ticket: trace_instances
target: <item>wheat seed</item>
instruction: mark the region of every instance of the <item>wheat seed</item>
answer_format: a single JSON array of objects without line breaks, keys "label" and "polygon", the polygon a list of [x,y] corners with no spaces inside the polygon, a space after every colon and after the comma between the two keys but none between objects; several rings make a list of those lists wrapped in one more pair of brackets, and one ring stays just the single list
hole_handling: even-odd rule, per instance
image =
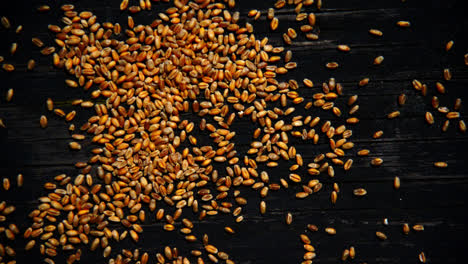
[{"label": "wheat seed", "polygon": [[382,138],[383,132],[382,130],[378,130],[380,131],[376,131],[373,135],[373,138],[376,139],[380,138],[381,136]]},{"label": "wheat seed", "polygon": [[375,58],[373,62],[374,65],[379,65],[383,62],[384,58],[383,56],[379,56]]},{"label": "wheat seed", "polygon": [[339,45],[337,46],[338,50],[346,52],[350,51],[350,47],[347,45]]},{"label": "wheat seed", "polygon": [[368,193],[367,192],[364,188],[358,188],[353,190],[353,194],[356,196],[364,196]]},{"label": "wheat seed", "polygon": [[11,26],[9,19],[6,17],[2,16],[0,20],[1,20],[1,24],[2,24],[4,28],[9,29]]},{"label": "wheat seed", "polygon": [[336,233],[336,229],[330,227],[326,227],[328,228],[325,228],[325,232],[330,235],[335,235]]},{"label": "wheat seed", "polygon": [[434,124],[434,119],[432,113],[428,112],[426,112],[425,117],[426,122],[430,125]]},{"label": "wheat seed", "polygon": [[420,262],[422,263],[426,263],[427,260],[426,259],[425,253],[423,252],[421,252],[418,257]]},{"label": "wheat seed", "polygon": [[395,189],[399,189],[400,187],[400,178],[396,176],[394,179],[394,184],[393,184]]},{"label": "wheat seed", "polygon": [[442,161],[437,161],[439,162],[434,162],[434,166],[440,168],[444,168],[448,167],[448,164],[447,163]]},{"label": "wheat seed", "polygon": [[293,219],[292,214],[288,212],[286,215],[286,224],[289,225],[292,223]]},{"label": "wheat seed", "polygon": [[450,69],[447,68],[443,70],[443,75],[445,80],[447,81],[451,80],[452,76],[451,71],[450,73]]},{"label": "wheat seed", "polygon": [[397,24],[397,26],[407,28],[405,27],[410,27],[411,23],[408,21],[398,21]]},{"label": "wheat seed", "polygon": [[453,47],[454,41],[452,40],[450,41],[449,41],[446,43],[445,50],[448,51]]},{"label": "wheat seed", "polygon": [[464,121],[465,120],[460,120],[459,123],[459,130],[464,133],[465,131],[466,133],[466,125]]},{"label": "wheat seed", "polygon": [[370,34],[376,36],[380,37],[383,36],[383,32],[377,29],[370,29],[369,32]]},{"label": "wheat seed", "polygon": [[395,111],[390,113],[386,116],[390,119],[392,119],[397,117],[400,116],[400,111]]},{"label": "wheat seed", "polygon": [[339,67],[339,64],[336,62],[329,62],[326,64],[326,68],[331,69],[335,69]]},{"label": "wheat seed", "polygon": [[46,128],[48,123],[46,116],[42,115],[40,118],[40,124],[41,128]]},{"label": "wheat seed", "polygon": [[387,237],[383,232],[377,231],[376,234],[377,237],[382,240],[386,240],[387,238]]},{"label": "wheat seed", "polygon": [[12,100],[14,94],[14,90],[12,88],[8,89],[8,90],[6,94],[6,101],[9,102]]}]

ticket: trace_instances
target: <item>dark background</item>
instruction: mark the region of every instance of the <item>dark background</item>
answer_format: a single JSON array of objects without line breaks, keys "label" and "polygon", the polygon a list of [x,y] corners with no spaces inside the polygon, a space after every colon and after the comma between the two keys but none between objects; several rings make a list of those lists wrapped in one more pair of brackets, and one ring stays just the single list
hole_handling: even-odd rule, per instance
[{"label": "dark background", "polygon": [[[374,1],[340,0],[324,0],[322,11],[316,11],[320,33],[319,41],[307,41],[302,35],[289,47],[299,67],[286,76],[300,81],[306,77],[314,81],[317,87],[332,76],[344,85],[346,96],[337,101],[343,107],[349,95],[358,94],[360,124],[352,126],[356,149],[369,148],[372,152],[369,158],[356,158],[353,150],[348,156],[355,160],[353,168],[347,172],[337,170],[335,178],[320,176],[325,189],[302,201],[294,198],[297,187],[270,193],[266,200],[269,209],[263,217],[258,213],[259,193],[241,187],[243,195],[249,200],[243,211],[245,221],[236,225],[231,217],[217,216],[196,223],[194,233],[199,237],[207,232],[211,243],[232,256],[236,263],[299,263],[304,253],[298,234],[307,233],[316,249],[318,256],[314,263],[338,263],[343,249],[355,246],[358,255],[352,263],[418,263],[418,253],[425,251],[429,263],[466,263],[466,220],[465,215],[468,186],[468,172],[465,155],[468,144],[468,137],[457,130],[458,122],[452,122],[447,133],[440,132],[444,116],[432,110],[430,99],[435,94],[435,82],[443,80],[442,69],[450,67],[454,79],[444,83],[448,93],[438,96],[442,105],[452,107],[457,96],[467,102],[468,67],[464,65],[463,55],[468,52],[468,21],[461,1],[384,0]],[[51,66],[51,57],[42,56],[31,43],[31,37],[40,37],[48,46],[53,43],[47,24],[61,25],[59,7],[65,1],[1,1],[0,16],[7,16],[13,25],[11,30],[0,27],[0,54],[17,68],[13,74],[0,70],[0,115],[8,128],[0,130],[0,177],[9,177],[13,183],[10,191],[0,191],[0,199],[18,207],[5,223],[17,223],[22,232],[14,242],[6,241],[4,234],[0,234],[0,241],[17,249],[17,263],[40,263],[37,247],[26,255],[22,233],[31,224],[27,214],[38,205],[37,198],[47,193],[41,186],[63,172],[73,177],[79,173],[72,164],[86,160],[93,145],[86,140],[80,152],[69,152],[70,135],[66,121],[45,110],[45,99],[50,97],[66,112],[76,109],[78,114],[73,123],[78,127],[91,115],[91,111],[70,106],[71,99],[88,98],[90,92],[64,86],[66,74]],[[151,259],[167,245],[178,247],[181,254],[187,256],[191,250],[202,248],[200,243],[187,243],[180,233],[162,231],[162,223],[149,222],[144,225],[144,233],[139,243],[135,244],[128,239],[120,244],[112,244],[114,257],[120,247],[150,252]],[[238,1],[236,10],[240,10],[243,22],[249,9],[259,9],[264,13],[258,21],[246,20],[253,24],[258,38],[267,36],[274,45],[282,45],[281,35],[288,27],[299,28],[292,8],[288,7],[276,12],[280,22],[279,30],[271,32],[266,21],[266,11],[275,1]],[[86,1],[73,1],[77,10],[92,10],[100,21],[119,22],[125,29],[127,12],[118,11],[119,1]],[[239,154],[247,150],[254,127],[248,119],[238,120],[236,142]],[[317,154],[328,148],[326,144],[312,145],[295,140],[297,148],[307,164]],[[135,16],[136,24],[151,22],[167,5],[153,3],[153,11],[144,11]],[[101,251],[92,253],[85,249],[81,263],[105,263]],[[268,171],[273,181],[287,177],[290,164],[280,163],[281,167]],[[402,222],[425,225],[425,232],[412,232],[407,236],[401,233]],[[410,86],[414,78],[428,84],[428,96],[422,96]],[[337,204],[333,206],[329,200],[333,182],[338,182],[341,189]],[[425,111],[433,111],[436,123],[429,127],[424,120]],[[354,197],[351,190],[359,187],[367,188],[368,195],[360,198]],[[370,167],[369,161],[373,157],[382,157],[385,163],[379,168]],[[405,92],[409,98],[405,107],[398,107],[396,97]],[[47,129],[39,129],[39,116],[46,114],[50,122]],[[24,188],[17,188],[15,182],[17,173],[23,173],[25,180]],[[399,109],[402,117],[390,121],[385,118],[387,113]],[[26,72],[26,62],[33,57],[38,65],[32,72]],[[384,32],[382,39],[369,35],[369,28],[378,28]],[[15,94],[11,103],[7,103],[3,97],[9,88],[14,88]],[[41,14],[35,10],[40,4],[49,4],[53,10]],[[445,160],[450,165],[445,169],[434,168],[433,161]],[[337,51],[337,44],[347,44],[352,48],[349,54]],[[323,66],[330,61],[340,62],[338,70],[328,70]],[[381,243],[374,235],[378,230],[386,233],[389,239]],[[8,55],[11,42],[19,42],[17,55]],[[288,226],[283,222],[287,211],[295,216],[292,225]],[[411,28],[395,27],[397,20],[410,20]],[[380,67],[372,65],[373,59],[381,54],[386,58]],[[393,176],[399,176],[402,182],[400,190],[393,190]],[[336,227],[337,236],[329,236],[322,230],[328,226]],[[315,233],[306,232],[306,224],[316,224],[321,230]],[[369,85],[359,88],[356,83],[365,76],[371,79]],[[315,109],[295,114],[329,116]],[[371,136],[377,130],[384,130],[383,138],[374,141]],[[229,235],[222,230],[227,224],[236,230],[236,235]],[[301,92],[308,99],[317,89],[304,88]],[[455,40],[452,50],[445,52],[445,42]],[[20,35],[13,33],[19,23],[25,28]],[[209,136],[200,136],[200,144],[209,144]],[[382,224],[383,218],[389,218],[389,227]],[[460,111],[463,118],[466,109],[463,105]],[[146,216],[153,219],[154,213]],[[62,263],[58,257],[56,263]]]}]

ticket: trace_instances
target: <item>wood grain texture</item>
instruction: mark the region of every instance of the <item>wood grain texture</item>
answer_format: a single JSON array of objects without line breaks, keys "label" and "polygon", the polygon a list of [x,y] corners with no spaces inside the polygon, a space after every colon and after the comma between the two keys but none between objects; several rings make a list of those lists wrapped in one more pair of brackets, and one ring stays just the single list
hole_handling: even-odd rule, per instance
[{"label": "wood grain texture", "polygon": [[[357,94],[360,109],[356,116],[362,121],[358,124],[349,126],[353,131],[352,139],[356,146],[345,157],[354,159],[353,169],[347,172],[336,168],[336,177],[320,176],[324,190],[303,200],[294,199],[294,194],[301,186],[292,184],[288,190],[271,191],[267,199],[267,212],[263,217],[258,212],[259,194],[246,187],[239,188],[249,202],[243,210],[245,221],[239,224],[234,222],[231,216],[220,215],[196,222],[195,235],[209,234],[211,242],[241,264],[300,263],[304,251],[298,234],[307,233],[316,247],[318,256],[316,263],[339,263],[342,250],[353,245],[358,255],[352,263],[418,263],[418,252],[425,251],[429,263],[463,263],[468,249],[466,241],[467,229],[465,216],[468,197],[468,169],[466,162],[468,135],[458,131],[455,121],[446,133],[440,132],[444,116],[435,112],[430,105],[431,96],[438,95],[442,105],[451,107],[457,97],[467,102],[468,69],[462,58],[468,50],[468,22],[461,1],[389,0],[369,1],[347,0],[324,0],[324,6],[317,14],[320,37],[319,41],[309,41],[301,35],[287,48],[293,51],[293,59],[300,67],[284,76],[284,80],[310,78],[316,87],[299,89],[306,100],[319,90],[321,83],[332,77],[345,86],[345,96],[336,101],[347,118],[346,96]],[[0,27],[0,54],[18,69],[12,74],[0,70],[0,116],[8,127],[0,130],[1,165],[0,176],[14,180],[18,173],[23,173],[25,180],[24,188],[0,192],[0,199],[16,205],[18,211],[7,221],[18,223],[23,232],[29,223],[27,214],[38,204],[37,197],[47,194],[41,185],[62,173],[75,177],[79,172],[72,164],[90,158],[89,150],[97,146],[85,139],[81,152],[69,151],[68,144],[71,140],[67,122],[46,110],[45,101],[49,96],[66,112],[76,109],[78,113],[73,123],[78,127],[91,115],[91,111],[70,106],[70,100],[89,97],[90,91],[66,87],[64,80],[70,76],[51,67],[51,58],[40,55],[39,50],[31,45],[31,37],[38,37],[52,45],[52,36],[47,30],[47,24],[60,24],[59,6],[65,1],[46,1],[53,9],[46,14],[38,14],[35,10],[44,0],[17,0],[1,3],[0,16],[9,16],[14,28],[21,22],[25,30],[19,35]],[[271,33],[265,14],[275,1],[238,0],[237,7],[245,21],[252,23],[259,38],[267,36],[274,45],[283,45],[281,35],[288,27],[298,28],[293,8],[286,8],[275,11],[280,21],[279,30]],[[139,248],[153,256],[167,245],[178,247],[182,255],[188,255],[191,249],[201,249],[200,241],[188,244],[180,233],[163,231],[161,223],[146,221],[141,241],[135,244],[128,239],[119,244],[111,243],[115,253],[122,248]],[[78,10],[92,10],[103,21],[118,22],[124,26],[128,13],[118,10],[118,1],[105,0],[97,1],[73,1]],[[247,152],[255,126],[247,118],[236,120],[236,142],[238,154]],[[308,164],[318,153],[329,149],[323,137],[317,145],[298,139],[290,139]],[[40,263],[38,251],[24,252],[24,240],[19,238],[11,244],[17,251],[18,263]],[[344,124],[344,119],[315,108],[304,110],[301,106],[294,114],[317,116],[330,120],[336,126]],[[134,17],[137,23],[147,23],[153,20],[158,12],[166,9],[168,4],[154,4],[153,11],[144,11]],[[273,182],[288,177],[290,163],[280,161],[277,169],[267,169]],[[448,93],[439,96],[435,89],[435,82],[443,80],[442,69],[451,68],[453,79],[444,83]],[[404,236],[400,230],[403,222],[424,224],[425,231]],[[81,263],[105,263],[101,253],[84,250]],[[429,90],[425,97],[413,89],[411,83],[414,78],[428,84]],[[337,204],[333,206],[329,200],[333,182],[337,182],[341,189]],[[200,144],[213,145],[207,133],[195,128]],[[264,14],[257,22],[245,17],[250,9],[259,9]],[[425,111],[434,111],[435,124],[429,127],[424,120]],[[360,198],[353,196],[352,189],[366,187],[368,195]],[[46,114],[50,122],[47,129],[39,128],[39,116]],[[26,63],[32,57],[38,62],[35,71],[26,72]],[[408,101],[404,107],[397,106],[397,95],[407,93]],[[379,156],[385,161],[380,168],[371,167],[370,159]],[[12,102],[7,103],[3,96],[10,87],[16,90]],[[373,37],[367,32],[371,28],[377,28],[385,32],[382,38]],[[8,50],[12,42],[19,42],[18,54],[10,57]],[[385,116],[393,110],[401,110],[401,117],[389,121]],[[356,157],[356,151],[362,148],[371,149],[369,157]],[[394,24],[399,20],[411,21],[411,28],[399,28]],[[324,64],[336,60],[341,66],[335,70],[327,70]],[[375,236],[376,231],[386,232],[389,239],[381,243]],[[335,227],[339,233],[330,237],[322,230],[328,226]],[[337,44],[348,44],[352,50],[346,54],[336,49]],[[450,165],[445,169],[435,168],[432,162],[444,160]],[[310,222],[319,226],[320,232],[311,233],[305,229]],[[401,177],[401,188],[395,191],[392,186],[394,176]],[[386,57],[381,66],[372,65],[373,58],[380,55]],[[286,212],[292,212],[294,219],[291,226],[284,223]],[[370,83],[363,88],[356,84],[364,77],[370,77]],[[456,45],[448,52],[444,51],[445,43],[453,39]],[[383,138],[374,140],[371,135],[378,130],[384,130]],[[226,234],[223,229],[227,224],[237,231],[235,235]],[[182,116],[197,122],[202,119],[190,112]],[[389,218],[390,226],[382,225],[383,218]],[[184,212],[185,217],[196,218],[191,212]],[[464,118],[466,107],[462,106],[461,114]],[[147,212],[148,218],[153,219],[154,213]],[[55,263],[66,263],[59,257]],[[1,233],[0,242],[6,241]]]}]

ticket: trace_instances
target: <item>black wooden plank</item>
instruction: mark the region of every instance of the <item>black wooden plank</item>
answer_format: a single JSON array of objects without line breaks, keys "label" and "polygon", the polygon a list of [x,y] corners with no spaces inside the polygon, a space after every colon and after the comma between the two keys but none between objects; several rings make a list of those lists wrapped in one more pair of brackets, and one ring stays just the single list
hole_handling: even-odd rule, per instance
[{"label": "black wooden plank", "polygon": [[[331,76],[344,84],[346,95],[358,94],[360,124],[352,126],[356,149],[369,148],[373,153],[368,157],[356,158],[352,149],[345,157],[355,159],[353,170],[347,172],[337,169],[334,179],[324,175],[317,176],[324,184],[324,190],[304,200],[296,200],[293,194],[301,188],[298,184],[272,193],[267,197],[268,211],[264,217],[258,214],[259,194],[245,187],[239,189],[249,201],[244,211],[245,221],[237,225],[230,216],[218,216],[196,222],[195,234],[199,237],[204,233],[210,234],[210,242],[230,254],[237,263],[299,263],[304,252],[299,237],[308,223],[317,224],[322,230],[310,236],[317,249],[317,263],[338,263],[342,250],[352,245],[357,248],[357,258],[353,263],[418,263],[417,254],[425,250],[429,263],[463,263],[466,250],[466,223],[465,214],[468,188],[465,152],[468,143],[466,135],[457,131],[454,121],[446,134],[440,131],[443,115],[435,114],[436,124],[430,128],[423,120],[424,113],[431,110],[430,99],[434,94],[434,82],[442,80],[442,69],[449,66],[455,78],[445,83],[449,93],[439,96],[443,105],[451,106],[457,96],[467,101],[468,72],[462,60],[468,45],[466,35],[468,24],[461,1],[366,1],[349,0],[345,1],[325,1],[321,11],[316,11],[321,35],[318,41],[307,41],[301,36],[289,48],[300,67],[286,76],[284,80],[310,78],[318,87]],[[67,111],[78,108],[69,106],[71,99],[88,97],[90,93],[66,87],[63,80],[69,76],[50,66],[50,58],[39,55],[39,50],[31,45],[31,37],[38,36],[47,43],[52,43],[52,35],[46,31],[47,24],[59,24],[61,12],[56,8],[66,1],[47,2],[53,7],[51,13],[39,14],[34,9],[45,2],[43,0],[9,1],[0,10],[0,15],[7,15],[14,24],[24,23],[24,32],[19,35],[1,29],[0,54],[18,67],[13,75],[0,71],[1,84],[0,114],[9,128],[0,130],[1,165],[0,175],[13,181],[17,173],[25,174],[25,187],[0,193],[0,199],[17,204],[17,211],[9,221],[19,223],[23,229],[30,223],[25,217],[37,204],[37,197],[47,194],[41,185],[62,172],[73,177],[80,172],[72,166],[75,162],[87,160],[94,145],[85,140],[83,151],[71,152],[67,145],[70,141],[67,123],[45,110],[45,99],[51,96],[57,105]],[[147,222],[143,224],[145,231],[140,242],[111,243],[115,255],[120,248],[136,248],[149,252],[152,257],[166,245],[177,246],[183,255],[188,255],[191,249],[201,249],[201,243],[188,244],[179,233],[162,231],[162,223]],[[276,11],[280,20],[280,31],[270,32],[264,16],[258,21],[242,19],[253,24],[259,38],[267,36],[274,45],[282,45],[281,35],[287,27],[297,26],[292,8]],[[103,21],[119,21],[123,26],[129,13],[118,11],[118,2],[108,1],[75,1],[78,10],[91,9]],[[247,117],[236,121],[236,126],[246,128],[239,131],[234,140],[241,155],[247,150],[254,127]],[[291,138],[307,164],[317,153],[329,149],[323,138],[318,146]],[[23,252],[24,241],[19,234],[17,241],[8,243],[17,249],[18,263],[38,263],[38,252]],[[245,16],[253,7],[265,13],[274,1],[241,1],[236,8]],[[134,15],[137,23],[148,23],[170,4],[154,4],[153,11]],[[334,125],[342,124],[343,119],[316,109],[305,111],[300,106],[295,114],[316,115],[332,120]],[[271,169],[259,167],[268,171],[273,182],[287,176],[290,163],[280,162],[279,168]],[[425,231],[404,236],[401,232],[401,222],[425,224]],[[92,253],[85,249],[81,263],[106,263],[101,251]],[[414,78],[429,84],[429,95],[423,98],[410,86]],[[339,183],[341,190],[337,204],[332,207],[329,197],[333,182]],[[91,115],[91,111],[78,110],[78,115],[74,123],[78,126]],[[398,108],[395,97],[404,91],[408,96],[407,106]],[[39,65],[32,73],[24,72],[28,58],[35,58]],[[352,189],[362,186],[369,191],[366,197],[359,198],[352,196]],[[13,101],[7,105],[2,96],[8,88],[16,89]],[[12,41],[21,43],[16,56],[9,56],[7,51]],[[37,124],[42,113],[49,117],[49,127],[41,130]],[[396,120],[388,121],[384,116],[397,108],[403,114]],[[374,27],[384,31],[384,38],[374,38],[366,31]],[[370,167],[370,157],[384,158],[384,164],[379,168]],[[323,232],[324,226],[335,226],[339,233],[331,238]],[[327,61],[338,61],[341,67],[333,72],[324,68]],[[347,54],[336,51],[336,44],[349,44],[353,49]],[[412,25],[408,30],[394,26],[397,20],[410,20]],[[394,175],[402,179],[402,188],[396,192],[391,185]],[[377,229],[384,232],[391,238],[382,243],[374,236]],[[283,219],[287,210],[294,214],[293,224],[287,227]],[[445,169],[435,168],[432,163],[439,160],[448,161],[449,167]],[[371,66],[373,58],[379,55],[386,56],[381,66]],[[299,90],[307,100],[320,88]],[[367,76],[372,80],[367,87],[357,87],[357,81]],[[453,49],[448,53],[444,51],[444,44],[451,39],[456,40]],[[385,135],[376,141],[371,138],[372,132],[382,129]],[[235,236],[226,234],[223,229],[228,224],[236,230]],[[213,144],[205,133],[199,140],[200,144]],[[344,113],[347,109],[344,98],[336,101]],[[390,227],[382,226],[382,220],[389,217]],[[183,116],[198,121],[190,113]],[[195,217],[191,212],[183,212],[188,217]],[[310,179],[302,169],[301,174]],[[56,263],[65,263],[59,258]]]}]

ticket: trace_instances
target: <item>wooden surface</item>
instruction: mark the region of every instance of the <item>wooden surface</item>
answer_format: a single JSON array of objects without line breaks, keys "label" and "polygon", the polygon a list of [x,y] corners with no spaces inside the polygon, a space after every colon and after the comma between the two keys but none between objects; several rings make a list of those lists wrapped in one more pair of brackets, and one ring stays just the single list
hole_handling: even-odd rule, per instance
[{"label": "wooden surface", "polygon": [[[230,216],[217,216],[196,222],[195,235],[208,234],[211,242],[230,255],[238,263],[299,263],[304,252],[299,237],[309,223],[319,226],[319,232],[309,234],[318,256],[314,263],[339,263],[342,250],[352,245],[356,248],[357,256],[353,263],[418,263],[418,254],[424,250],[430,263],[464,263],[467,250],[466,204],[468,196],[468,169],[466,165],[467,135],[458,131],[455,121],[445,133],[441,132],[443,114],[435,113],[436,124],[429,126],[424,122],[424,113],[431,110],[430,99],[435,93],[435,81],[441,81],[443,68],[450,67],[454,79],[444,83],[448,92],[439,96],[442,105],[452,106],[456,97],[468,102],[468,67],[464,65],[463,56],[468,50],[468,22],[460,1],[384,0],[374,1],[324,0],[323,9],[317,13],[320,35],[319,41],[307,41],[302,35],[289,47],[299,67],[287,75],[288,79],[301,80],[307,76],[318,86],[332,76],[344,85],[346,95],[358,94],[360,124],[353,126],[353,140],[358,148],[369,148],[373,154],[366,158],[356,158],[354,152],[348,156],[355,159],[355,165],[348,173],[338,169],[334,179],[323,176],[324,190],[304,200],[296,200],[293,195],[301,186],[270,193],[266,200],[269,209],[263,217],[258,212],[259,194],[244,187],[241,192],[248,198],[248,204],[244,209],[245,221],[237,225]],[[66,74],[51,67],[51,58],[42,56],[31,43],[31,37],[36,36],[51,44],[52,39],[46,28],[49,23],[58,24],[60,15],[58,8],[64,1],[33,1],[18,0],[1,3],[0,16],[9,16],[14,28],[21,22],[25,31],[19,35],[1,28],[0,54],[18,67],[14,73],[0,72],[0,116],[8,127],[0,130],[1,165],[0,176],[14,180],[19,172],[25,177],[25,187],[0,192],[0,199],[16,205],[17,210],[7,221],[17,223],[24,230],[30,223],[27,214],[38,204],[37,198],[46,193],[42,185],[60,173],[78,175],[73,165],[76,161],[86,161],[93,144],[86,140],[83,151],[72,152],[67,148],[71,138],[65,121],[45,110],[45,99],[51,96],[64,111],[73,110],[69,100],[88,97],[90,93],[64,86]],[[152,257],[167,245],[178,247],[182,255],[188,255],[190,250],[201,248],[201,243],[186,243],[181,233],[162,231],[162,223],[147,222],[144,226],[144,233],[140,242],[136,244],[127,240],[119,244],[111,244],[115,253],[122,247],[148,251]],[[264,15],[253,23],[257,36],[268,36],[273,44],[282,45],[281,34],[289,27],[298,28],[292,8],[285,8],[277,12],[281,27],[275,32],[270,31]],[[127,13],[118,11],[118,1],[87,1],[73,1],[78,10],[89,10],[97,14],[100,21],[120,22],[124,26]],[[236,121],[238,154],[247,151],[254,127],[247,118]],[[327,147],[323,141],[316,145],[293,139],[297,148],[307,162]],[[40,263],[37,249],[27,254],[23,251],[24,241],[19,237],[15,242],[18,263]],[[238,1],[237,8],[245,19],[248,10],[256,8],[264,12],[274,1]],[[403,222],[424,224],[426,231],[403,236],[400,228]],[[150,22],[164,5],[155,4],[153,10],[135,16],[137,23]],[[81,263],[104,263],[101,252],[84,251]],[[288,163],[281,163],[278,168],[268,170],[273,181],[288,176]],[[429,84],[428,96],[422,96],[410,86],[414,78]],[[332,206],[329,199],[333,181],[339,183],[341,190],[337,204]],[[299,109],[297,114],[318,115],[342,122],[328,113],[311,108],[308,112]],[[74,122],[78,127],[92,113],[76,107],[78,114]],[[51,5],[53,11],[39,15],[34,8],[45,2]],[[352,189],[362,186],[368,190],[368,196],[358,198],[353,196]],[[382,157],[385,163],[378,169],[370,166],[370,157]],[[25,66],[28,58],[34,58],[38,65],[34,71],[26,73]],[[39,118],[43,113],[49,117],[49,128],[39,129]],[[9,45],[16,40],[19,44],[18,53],[12,57],[8,55]],[[397,106],[396,98],[401,92],[408,95],[407,105]],[[3,96],[9,88],[15,88],[13,102],[7,103]],[[384,116],[394,110],[401,110],[400,118],[388,121]],[[382,38],[373,37],[367,32],[371,28],[377,28],[385,32]],[[401,190],[395,191],[392,185],[394,176],[400,176],[402,183]],[[352,49],[348,54],[337,51],[336,44],[348,44]],[[394,26],[398,20],[409,20],[412,27],[404,29]],[[376,231],[385,232],[390,239],[382,243],[374,236]],[[329,71],[323,66],[330,61],[338,61],[341,67]],[[322,230],[328,226],[336,227],[338,234],[330,237]],[[434,168],[433,161],[448,161],[447,169]],[[379,55],[386,57],[381,66],[372,65],[373,58]],[[286,212],[291,212],[295,220],[288,227],[284,221]],[[375,141],[371,136],[376,130],[384,130],[384,137]],[[358,87],[356,82],[365,77],[371,78],[368,86]],[[304,88],[300,92],[308,99],[317,89]],[[456,43],[451,51],[445,52],[445,42],[453,39]],[[237,230],[235,235],[226,234],[223,229],[227,224]],[[209,145],[209,138],[204,131],[198,140]],[[389,227],[382,224],[383,218],[389,218]],[[346,109],[344,97],[337,102]],[[200,120],[198,116],[185,115],[192,120]],[[463,105],[461,112],[463,118],[466,109]],[[7,239],[1,233],[0,242]]]}]

